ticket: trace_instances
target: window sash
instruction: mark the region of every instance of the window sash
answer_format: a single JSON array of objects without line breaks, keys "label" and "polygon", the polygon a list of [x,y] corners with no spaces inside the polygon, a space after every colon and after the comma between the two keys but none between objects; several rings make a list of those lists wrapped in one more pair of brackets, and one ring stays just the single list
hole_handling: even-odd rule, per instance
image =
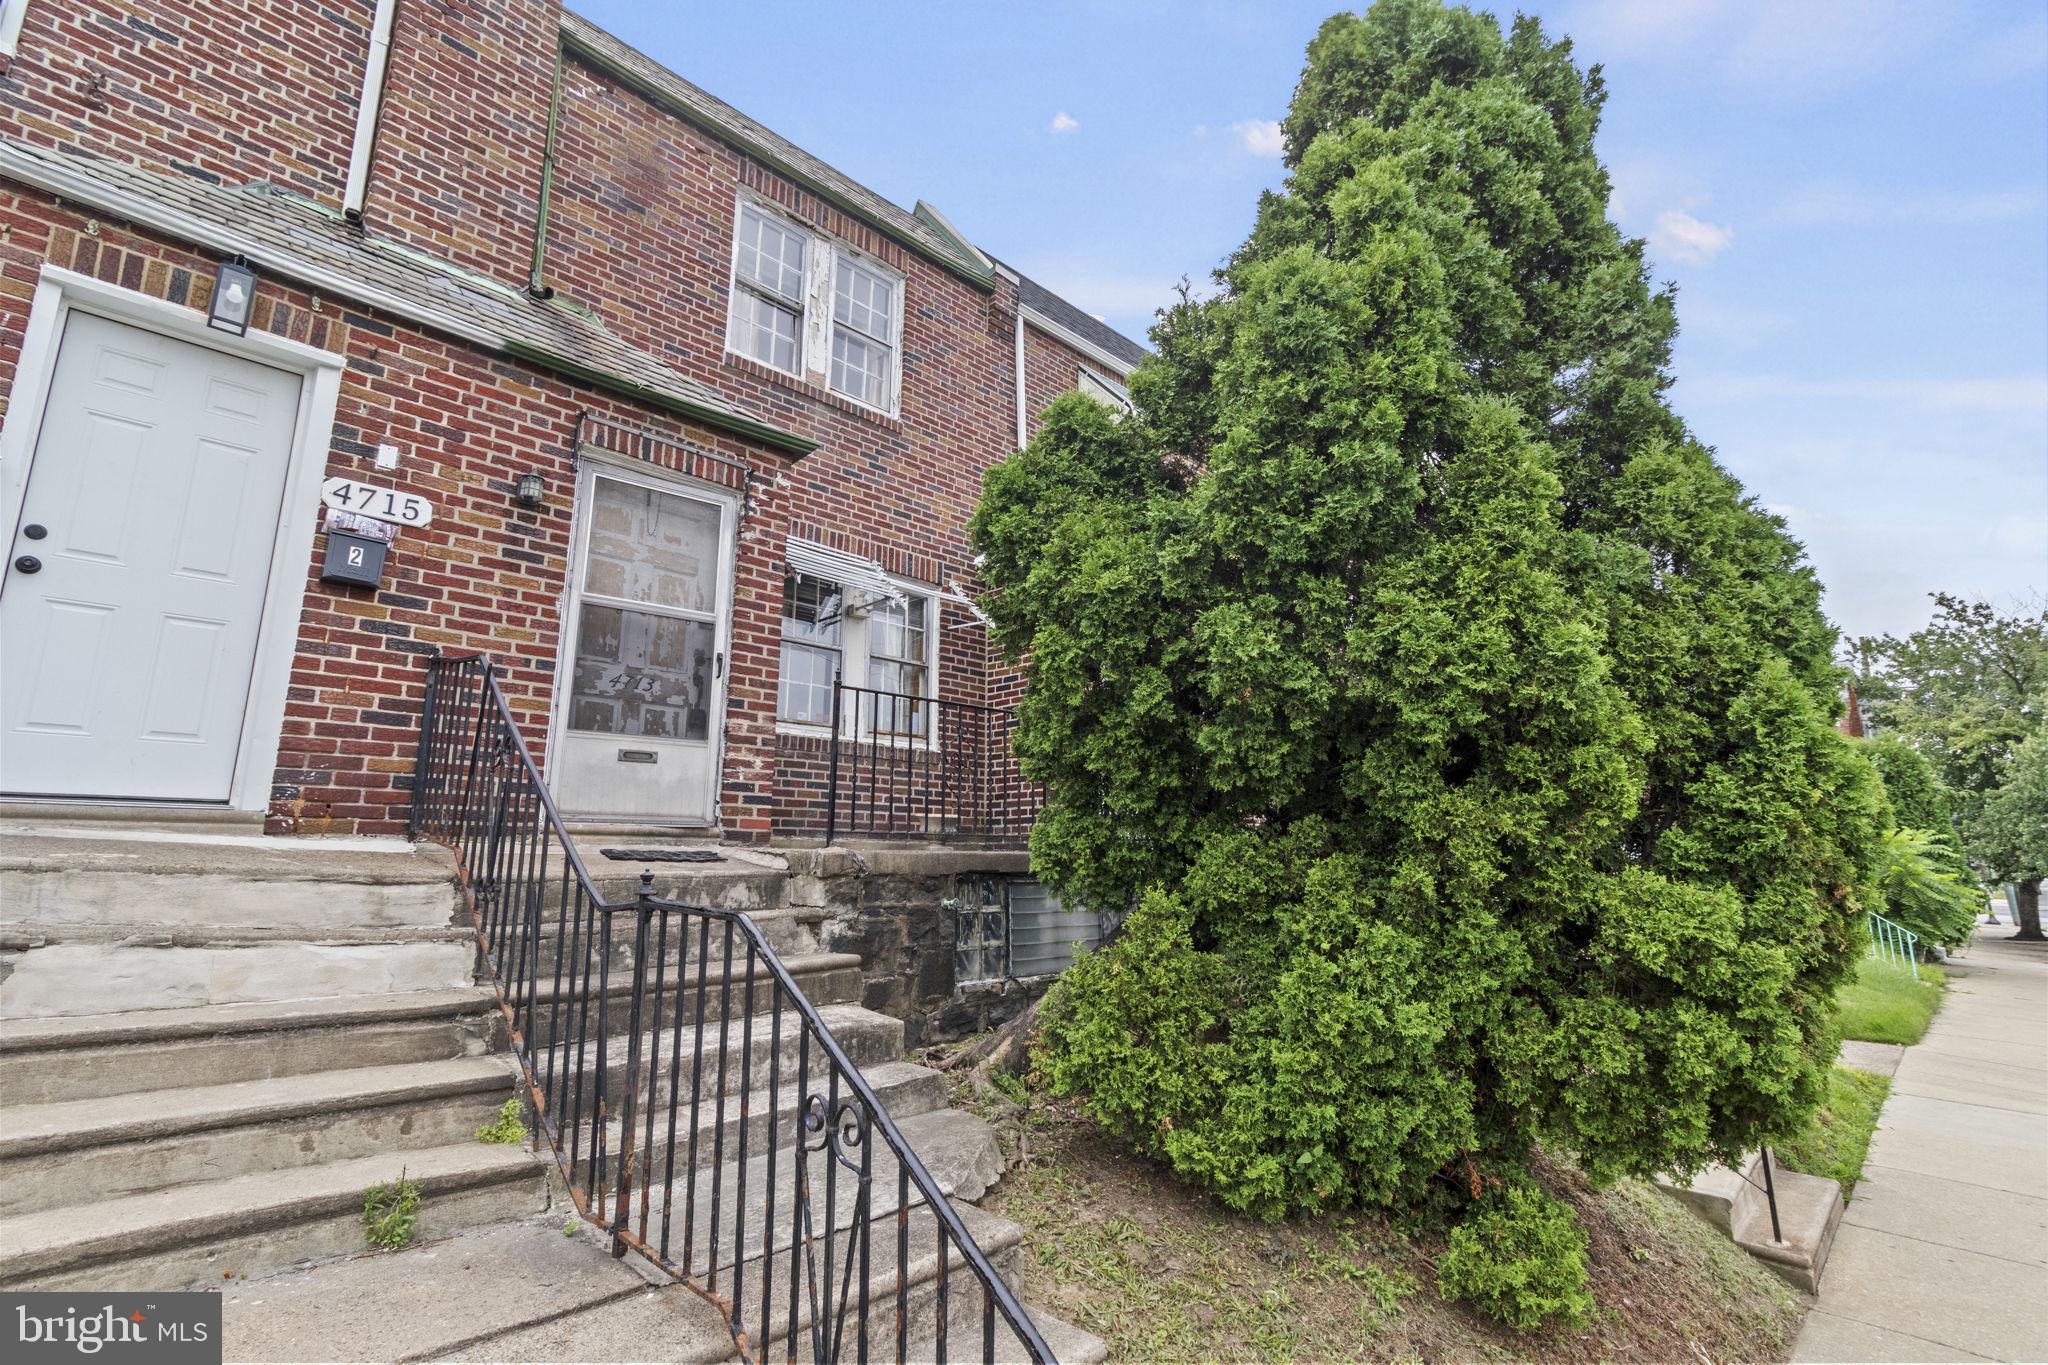
[{"label": "window sash", "polygon": [[787,639],[782,643],[778,690],[778,719],[800,724],[829,726],[832,718],[832,682],[842,663],[840,650]]},{"label": "window sash", "polygon": [[828,384],[833,390],[878,409],[891,409],[897,335],[900,329],[901,282],[863,264],[842,251],[836,252],[833,292],[833,324]]},{"label": "window sash", "polygon": [[888,348],[849,331],[836,331],[833,338],[830,385],[836,392],[876,408],[888,408],[888,386],[892,354]]},{"label": "window sash", "polygon": [[800,310],[803,303],[809,242],[806,234],[777,222],[754,205],[741,203],[735,273],[741,281]]}]

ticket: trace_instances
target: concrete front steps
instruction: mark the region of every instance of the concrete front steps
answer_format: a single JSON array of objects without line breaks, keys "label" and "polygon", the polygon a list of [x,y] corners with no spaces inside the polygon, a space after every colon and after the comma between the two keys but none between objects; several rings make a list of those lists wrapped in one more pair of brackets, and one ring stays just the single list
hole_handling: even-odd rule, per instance
[{"label": "concrete front steps", "polygon": [[393,839],[281,838],[115,820],[66,823],[63,816],[32,818],[0,813],[0,1019],[25,1019],[458,988],[472,984],[473,950],[447,851]]},{"label": "concrete front steps", "polygon": [[483,1145],[472,1136],[519,1088],[494,993],[474,983],[475,948],[449,854],[391,839],[274,839],[234,820],[155,812],[0,808],[0,1286],[17,1289],[194,1287],[361,1249],[364,1192],[405,1175],[422,1185],[422,1236],[544,1210],[550,1197],[541,1161],[525,1147]]},{"label": "concrete front steps", "polygon": [[1766,1194],[1761,1152],[1751,1153],[1739,1172],[1722,1165],[1709,1166],[1686,1183],[1660,1177],[1656,1183],[1792,1285],[1809,1293],[1817,1293],[1845,1205],[1837,1182],[1792,1171],[1773,1160],[1771,1170],[1783,1240],[1774,1239],[1771,1213]]},{"label": "concrete front steps", "polygon": [[496,1004],[487,991],[471,988],[416,1000],[409,995],[0,1021],[0,1264],[0,1288],[191,1288],[363,1248],[359,1216],[366,1189],[405,1175],[423,1186],[422,1235],[528,1214],[548,1206],[544,1166],[525,1146],[478,1143],[471,1134],[518,1092],[511,1057],[488,1050],[499,1033]]},{"label": "concrete front steps", "polygon": [[[227,1359],[503,1359],[725,1361],[739,1358],[725,1313],[636,1255],[613,1261],[594,1230],[569,1213],[559,1198],[549,1218],[465,1232],[444,1243],[351,1258],[227,1288]],[[750,1343],[766,1329],[781,1350],[794,1323],[799,1352],[809,1353],[813,1310],[808,1287],[790,1303],[791,1259],[802,1257],[794,1139],[804,1098],[831,1089],[819,1047],[802,1044],[798,1013],[785,1004],[778,1036],[765,983],[759,983],[750,1017],[736,988],[728,1017],[719,1017],[724,991],[705,991],[707,1014],[700,1028],[692,1002],[681,1026],[642,1027],[641,1058],[654,1069],[655,1180],[647,1189],[646,1237],[667,1255],[704,1271],[715,1262],[720,1293],[738,1283]],[[1000,1144],[986,1121],[947,1106],[944,1080],[930,1069],[903,1060],[904,1024],[857,1005],[859,977],[828,960],[801,976],[822,1020],[875,1092],[1000,1275],[1014,1287],[1024,1262],[1022,1228],[972,1205],[1005,1170]],[[869,1355],[893,1359],[900,1287],[909,1360],[936,1360],[939,1307],[938,1220],[913,1186],[907,1205],[899,1201],[898,1165],[877,1132],[870,1134],[868,1205],[857,1211],[855,1174],[821,1144],[806,1159],[812,1238],[821,1240],[829,1206],[839,1255],[832,1293],[840,1293],[850,1226],[863,1217],[868,1236]],[[948,1360],[981,1359],[983,1296],[962,1249],[949,1241],[946,1260]],[[1044,1316],[1041,1328],[1062,1361],[1099,1362],[1107,1352],[1095,1338]],[[631,1042],[622,1027],[605,1048],[606,1085],[617,1104]],[[1025,1359],[1008,1328],[998,1324],[996,1358]],[[615,1118],[606,1124],[609,1176],[615,1174],[621,1135]],[[672,1094],[676,1124],[673,1161],[665,1154]],[[580,1151],[589,1151],[592,1122],[571,1133]],[[855,1359],[858,1342],[846,1336],[838,1358]],[[899,1284],[898,1227],[908,1232]],[[593,1037],[572,1055],[597,1058]],[[797,1085],[799,1058],[809,1060],[804,1086]],[[710,1214],[719,1205],[715,1250]]]}]

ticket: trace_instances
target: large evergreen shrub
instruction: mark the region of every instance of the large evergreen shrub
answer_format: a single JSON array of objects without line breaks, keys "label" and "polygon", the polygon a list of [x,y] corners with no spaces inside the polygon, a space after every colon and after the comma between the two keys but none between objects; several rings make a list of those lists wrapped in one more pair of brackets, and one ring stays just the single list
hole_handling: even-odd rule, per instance
[{"label": "large evergreen shrub", "polygon": [[1858,949],[1883,801],[1871,768],[1833,728],[1838,684],[1815,581],[1779,520],[1757,509],[1664,403],[1674,300],[1649,285],[1641,248],[1606,220],[1607,180],[1593,153],[1602,85],[1527,18],[1512,27],[1428,0],[1387,0],[1323,25],[1286,122],[1290,174],[1206,301],[1183,301],[1153,331],[1158,351],[1131,379],[1137,415],[1122,422],[1078,395],[1054,404],[1032,446],[990,473],[973,528],[998,639],[1031,668],[1017,747],[1052,798],[1032,837],[1034,867],[1071,898],[1134,909],[1118,940],[1069,971],[1047,1008],[1045,1068],[1107,1123],[1234,1206],[1272,1217],[1331,1204],[1467,1201],[1542,1140],[1574,1153],[1594,1177],[1696,1166],[1798,1129],[1833,1058],[1832,994]]}]

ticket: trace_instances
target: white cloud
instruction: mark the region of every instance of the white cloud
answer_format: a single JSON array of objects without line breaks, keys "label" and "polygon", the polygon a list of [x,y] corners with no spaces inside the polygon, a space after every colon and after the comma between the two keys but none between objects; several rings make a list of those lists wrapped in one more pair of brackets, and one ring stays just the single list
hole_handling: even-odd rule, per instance
[{"label": "white cloud", "polygon": [[1774,374],[1709,374],[1680,376],[1680,387],[1685,401],[1741,403],[1785,398],[1802,402],[1833,401],[1910,408],[1929,412],[2003,414],[2024,418],[2048,412],[2048,375],[1947,379],[1806,379]]},{"label": "white cloud", "polygon": [[1877,190],[1847,182],[1831,181],[1813,183],[1786,196],[1774,213],[1775,220],[1798,227],[1855,226],[1886,222],[1956,225],[2005,221],[2040,211],[2045,196],[2037,189],[1994,191]]},{"label": "white cloud", "polygon": [[1571,34],[1585,59],[1673,63],[1745,85],[1766,98],[1799,101],[1874,79],[1907,62],[1971,86],[2032,74],[2048,64],[2048,25],[2038,15],[2039,4],[1928,4],[1926,0],[1565,0],[1545,10],[1550,32]]},{"label": "white cloud", "polygon": [[1049,126],[1049,131],[1055,134],[1072,134],[1078,132],[1081,126],[1079,121],[1063,110],[1056,113]]},{"label": "white cloud", "polygon": [[1648,237],[1650,247],[1659,259],[1698,264],[1707,262],[1731,245],[1734,237],[1732,229],[1704,221],[1683,210],[1668,210],[1659,215]]},{"label": "white cloud", "polygon": [[1228,130],[1238,137],[1244,150],[1255,156],[1278,159],[1285,154],[1285,141],[1281,126],[1276,120],[1255,120],[1234,121]]}]

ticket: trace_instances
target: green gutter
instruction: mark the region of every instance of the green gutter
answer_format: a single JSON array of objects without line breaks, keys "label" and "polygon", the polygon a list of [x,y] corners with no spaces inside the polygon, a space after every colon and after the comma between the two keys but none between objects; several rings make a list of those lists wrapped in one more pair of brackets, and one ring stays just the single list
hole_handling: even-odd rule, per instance
[{"label": "green gutter", "polygon": [[819,448],[818,442],[717,407],[697,404],[637,383],[623,376],[591,368],[531,344],[508,338],[502,344],[505,353],[593,387],[740,435],[801,457]]},{"label": "green gutter", "polygon": [[528,292],[539,298],[547,298],[551,292],[544,282],[543,273],[548,231],[548,221],[556,158],[557,133],[559,122],[565,59],[559,40],[554,66],[541,172],[536,223],[528,287]]},{"label": "green gutter", "polygon": [[784,161],[770,149],[728,127],[712,126],[667,92],[565,29],[561,36],[562,47],[651,102],[666,109],[720,140],[731,144],[827,202],[957,276],[983,289],[993,288],[995,272],[915,239],[877,220],[871,212]]}]

